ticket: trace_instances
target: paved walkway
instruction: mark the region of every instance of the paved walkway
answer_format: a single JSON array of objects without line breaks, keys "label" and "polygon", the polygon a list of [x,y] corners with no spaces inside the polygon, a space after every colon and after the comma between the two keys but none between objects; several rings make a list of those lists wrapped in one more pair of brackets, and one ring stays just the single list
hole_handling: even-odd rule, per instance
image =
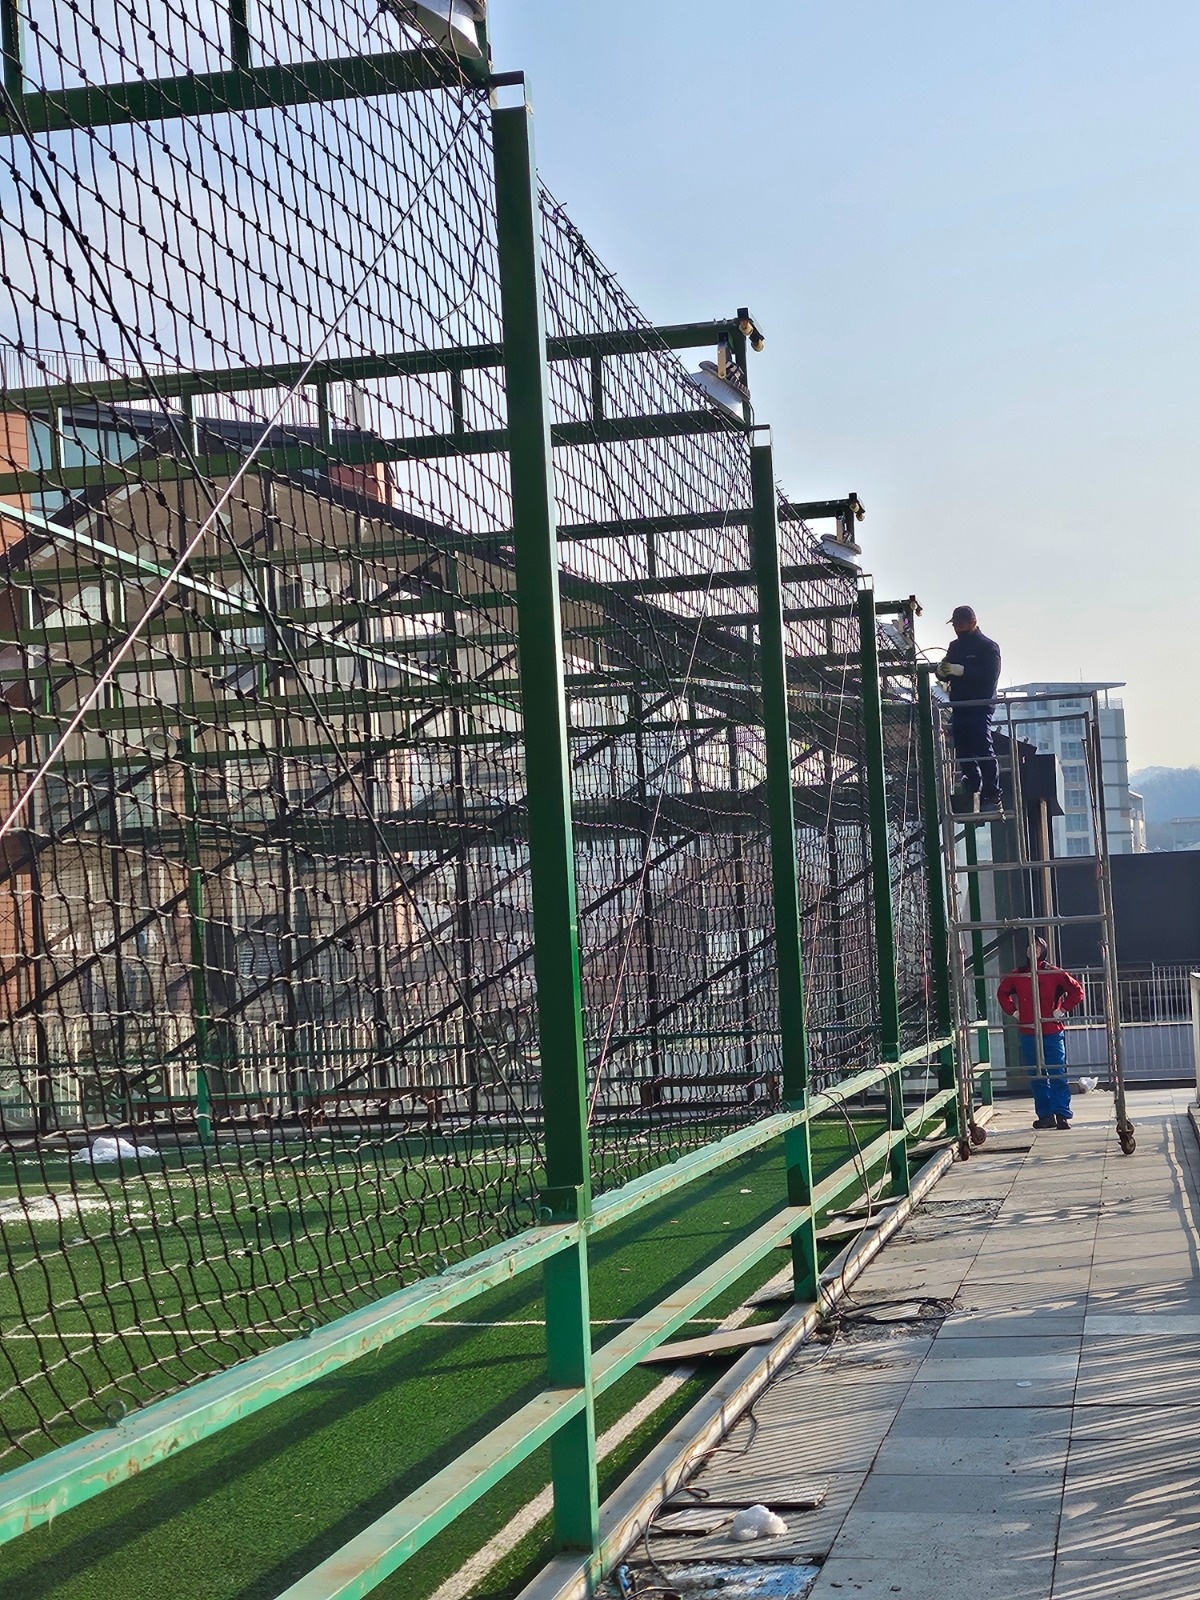
[{"label": "paved walkway", "polygon": [[840,1334],[828,1345],[807,1347],[692,1481],[702,1492],[674,1500],[718,1521],[715,1508],[763,1501],[785,1517],[788,1534],[746,1546],[718,1533],[652,1536],[649,1546],[662,1566],[704,1558],[821,1563],[809,1600],[950,1600],[996,1596],[1012,1600],[1198,1600],[1200,1585],[1200,1150],[1186,1114],[1189,1094],[1143,1091],[1130,1097],[1138,1150],[1123,1157],[1111,1128],[1111,1097],[1076,1097],[1077,1123],[1069,1133],[1031,1131],[1028,1104],[1008,1101],[994,1121],[986,1152],[954,1168],[852,1288]]}]

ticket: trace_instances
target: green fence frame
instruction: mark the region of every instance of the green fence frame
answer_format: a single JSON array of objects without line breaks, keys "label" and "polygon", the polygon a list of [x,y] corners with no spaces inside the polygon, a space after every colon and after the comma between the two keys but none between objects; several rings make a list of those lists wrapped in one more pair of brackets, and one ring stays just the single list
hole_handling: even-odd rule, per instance
[{"label": "green fence frame", "polygon": [[[556,528],[551,451],[571,431],[550,429],[546,362],[582,352],[548,346],[545,336],[531,114],[521,85],[515,105],[494,106],[493,119],[504,347],[457,353],[461,365],[504,364],[509,414],[504,434],[374,442],[372,460],[431,452],[508,449],[511,464],[520,643],[520,685],[525,712],[527,773],[547,1178],[536,1225],[512,1240],[175,1395],[0,1477],[0,1543],[12,1539],[525,1272],[544,1271],[547,1313],[546,1387],[494,1430],[285,1592],[293,1600],[364,1596],[544,1443],[551,1444],[556,1546],[599,1558],[595,1399],[781,1243],[791,1243],[797,1301],[819,1298],[816,1222],[818,1214],[886,1163],[897,1193],[909,1192],[907,1142],[930,1117],[953,1118],[958,1076],[946,988],[937,977],[937,1039],[901,1053],[891,896],[877,609],[869,589],[858,600],[872,870],[882,1061],[832,1088],[812,1092],[806,1031],[784,619],[783,583],[806,569],[781,569],[772,449],[765,429],[750,438],[752,503],[742,515],[752,531],[753,571],[716,575],[719,584],[756,587],[760,633],[784,1109],[593,1201],[591,1193],[557,545],[560,539],[601,535],[604,527]],[[784,1151],[788,1189],[776,1214],[653,1310],[592,1353],[588,1301],[588,1246],[593,1235],[741,1157],[779,1141]],[[448,87],[442,58],[429,53],[273,70],[247,68],[195,79],[33,95],[24,94],[16,10],[1,0],[7,86],[20,112],[37,130],[332,97]],[[869,1092],[884,1097],[889,1125],[853,1165],[814,1185],[810,1144],[812,1120]],[[945,911],[936,828],[927,834],[936,963],[944,959]],[[902,1078],[906,1068],[937,1060],[939,1091],[906,1117]],[[690,415],[608,423],[608,436],[695,431],[701,423]],[[720,322],[653,331],[654,341],[679,347],[712,343]],[[188,392],[234,387],[237,374],[193,374]],[[62,487],[103,481],[103,468],[63,472]],[[0,477],[0,494],[27,492],[37,474]],[[922,755],[929,757],[928,679],[921,678]],[[843,502],[820,502],[784,514],[833,514]],[[198,926],[204,910],[198,892],[190,908]]]}]

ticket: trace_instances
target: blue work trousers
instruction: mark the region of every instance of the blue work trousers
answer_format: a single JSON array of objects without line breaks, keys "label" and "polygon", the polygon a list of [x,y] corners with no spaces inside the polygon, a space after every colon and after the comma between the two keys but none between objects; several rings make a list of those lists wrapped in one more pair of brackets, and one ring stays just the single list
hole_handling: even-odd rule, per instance
[{"label": "blue work trousers", "polygon": [[983,799],[994,800],[1000,797],[999,769],[992,738],[992,709],[988,705],[951,707],[951,733],[965,791],[971,794],[982,793]]},{"label": "blue work trousers", "polygon": [[1020,1035],[1021,1063],[1031,1070],[1031,1082],[1037,1119],[1053,1117],[1071,1118],[1071,1093],[1067,1074],[1065,1033],[1043,1033],[1043,1057],[1045,1064],[1045,1076],[1038,1074],[1035,1036],[1031,1033]]}]

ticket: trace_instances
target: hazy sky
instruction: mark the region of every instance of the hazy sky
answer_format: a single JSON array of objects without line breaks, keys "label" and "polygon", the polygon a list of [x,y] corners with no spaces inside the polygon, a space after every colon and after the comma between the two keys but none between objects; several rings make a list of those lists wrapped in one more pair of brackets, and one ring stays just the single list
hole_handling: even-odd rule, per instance
[{"label": "hazy sky", "polygon": [[858,491],[869,512],[860,537],[881,597],[916,593],[926,608],[921,642],[938,645],[952,606],[971,602],[1004,651],[1005,681],[1084,677],[1125,681],[1131,764],[1200,765],[1200,495],[1196,459],[1200,252],[1200,5],[1192,0],[654,0],[491,0],[496,68],[527,71],[543,176],[638,302],[658,321],[704,318],[750,304],[769,340],[750,368],[758,419],[773,424],[780,477],[796,499]]}]

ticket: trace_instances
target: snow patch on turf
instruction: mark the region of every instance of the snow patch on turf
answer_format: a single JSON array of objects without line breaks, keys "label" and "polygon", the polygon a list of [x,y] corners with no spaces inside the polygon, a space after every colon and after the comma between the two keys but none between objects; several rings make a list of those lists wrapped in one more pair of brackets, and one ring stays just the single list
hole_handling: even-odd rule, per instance
[{"label": "snow patch on turf", "polygon": [[118,1211],[132,1218],[146,1214],[143,1207],[116,1206],[106,1194],[86,1195],[70,1193],[57,1194],[49,1193],[44,1195],[16,1198],[0,1201],[0,1226],[16,1223],[39,1223],[54,1222],[96,1213],[113,1214]]}]

